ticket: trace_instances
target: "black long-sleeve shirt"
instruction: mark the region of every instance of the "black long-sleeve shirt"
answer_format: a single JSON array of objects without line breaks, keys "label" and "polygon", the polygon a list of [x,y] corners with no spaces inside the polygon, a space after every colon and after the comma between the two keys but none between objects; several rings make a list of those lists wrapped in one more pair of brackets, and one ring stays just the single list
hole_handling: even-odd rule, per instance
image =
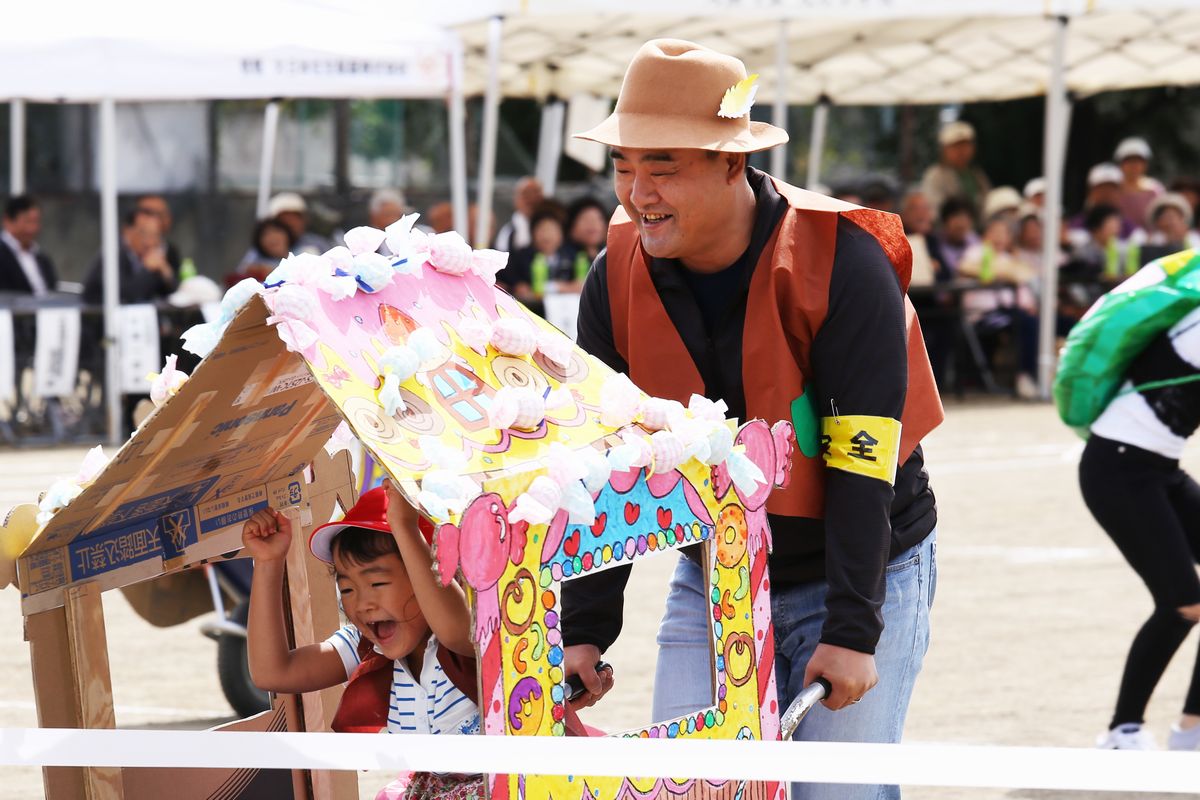
[{"label": "black long-sleeve shirt", "polygon": [[[835,469],[826,470],[825,519],[769,515],[774,542],[769,564],[773,587],[779,589],[821,579],[828,580],[827,611],[821,641],[872,654],[882,630],[885,567],[890,558],[924,539],[936,525],[936,507],[919,447],[897,471],[895,485]],[[843,218],[838,225],[827,314],[811,345],[811,386],[818,415],[863,415],[900,419],[907,390],[907,341],[903,295],[896,273],[874,237]],[[666,309],[701,374],[707,398],[725,400],[732,416],[746,420],[746,405],[742,375],[742,342],[750,280],[761,254],[788,206],[763,173],[749,168],[746,175],[756,195],[756,217],[749,247],[730,268],[711,274],[693,273],[674,260],[651,259],[651,277]],[[568,644],[592,643],[604,651],[616,639],[622,624],[623,593],[630,569],[627,565],[569,581],[563,586],[564,636]],[[579,345],[618,372],[629,371],[614,342],[607,283],[606,252],[599,254],[585,282],[578,321]]]}]

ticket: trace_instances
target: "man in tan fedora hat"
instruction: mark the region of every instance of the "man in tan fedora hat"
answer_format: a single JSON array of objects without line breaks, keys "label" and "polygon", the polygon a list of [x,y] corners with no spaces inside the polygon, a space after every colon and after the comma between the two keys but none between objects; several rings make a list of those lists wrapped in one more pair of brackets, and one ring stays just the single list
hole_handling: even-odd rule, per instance
[{"label": "man in tan fedora hat", "polygon": [[[774,491],[767,503],[773,534],[770,574],[780,708],[817,677],[829,679],[833,693],[799,727],[797,739],[893,741],[899,738],[911,690],[925,651],[932,589],[935,509],[918,440],[941,421],[942,411],[918,327],[905,294],[912,258],[899,218],[794,188],[746,165],[748,154],[787,142],[785,131],[749,119],[755,84],[739,60],[688,42],[656,39],[642,46],[627,71],[614,114],[581,137],[610,145],[620,206],[585,284],[579,318],[579,344],[653,395],[687,402],[693,392],[726,402],[733,417],[792,421],[797,433],[789,486]],[[691,548],[678,563],[662,624],[654,704],[655,720],[675,718],[713,703],[711,609],[700,548]],[[620,631],[622,600],[628,569],[617,568],[564,585],[564,628],[567,673],[578,673],[595,697],[603,692],[592,666]],[[793,797],[856,797],[855,788],[807,786],[793,788]]]}]

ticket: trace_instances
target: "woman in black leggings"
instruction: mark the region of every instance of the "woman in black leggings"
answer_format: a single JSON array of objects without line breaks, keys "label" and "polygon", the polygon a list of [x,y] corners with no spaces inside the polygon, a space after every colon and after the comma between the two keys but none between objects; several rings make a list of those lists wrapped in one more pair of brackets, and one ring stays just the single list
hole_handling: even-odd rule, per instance
[{"label": "woman in black leggings", "polygon": [[[1156,339],[1134,362],[1122,389],[1094,424],[1080,466],[1080,484],[1088,508],[1147,586],[1154,600],[1154,610],[1134,639],[1128,655],[1110,730],[1098,742],[1100,747],[1120,749],[1155,749],[1154,738],[1143,727],[1145,710],[1152,693],[1177,650],[1200,617],[1200,486],[1178,466],[1187,439],[1200,425],[1200,313],[1199,308]],[[1168,746],[1176,750],[1200,750],[1200,660],[1198,656],[1179,721],[1171,729]]]}]

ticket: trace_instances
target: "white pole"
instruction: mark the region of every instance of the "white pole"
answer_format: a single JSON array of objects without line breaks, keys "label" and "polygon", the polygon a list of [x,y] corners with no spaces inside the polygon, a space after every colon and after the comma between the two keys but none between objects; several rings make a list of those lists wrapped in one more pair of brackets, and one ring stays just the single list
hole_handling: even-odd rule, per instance
[{"label": "white pole", "polygon": [[476,247],[487,247],[488,229],[492,213],[495,178],[495,161],[498,131],[500,94],[499,83],[500,53],[504,20],[498,15],[488,20],[487,79],[484,101],[478,193],[476,229],[474,235]]},{"label": "white pole", "polygon": [[1058,282],[1059,229],[1061,224],[1062,191],[1067,115],[1067,102],[1065,86],[1065,58],[1068,18],[1062,15],[1054,19],[1055,31],[1051,55],[1049,83],[1046,100],[1044,139],[1044,174],[1046,181],[1041,290],[1039,314],[1039,335],[1038,384],[1040,397],[1045,400],[1050,399],[1056,367],[1055,349]]},{"label": "white pole", "polygon": [[119,309],[118,231],[117,196],[117,138],[115,101],[105,98],[100,105],[101,212],[103,295],[103,305],[106,354],[106,389],[109,435],[109,444],[118,445],[122,440],[122,399],[119,377],[121,355],[117,343],[117,316]]},{"label": "white pole", "polygon": [[565,120],[565,104],[561,101],[555,100],[545,104],[542,109],[537,154],[536,174],[546,196],[555,195],[559,164],[563,148],[563,131]]},{"label": "white pole", "polygon": [[261,220],[267,216],[272,182],[279,117],[279,101],[272,100],[267,103],[264,113],[264,121],[256,211],[256,217]]},{"label": "white pole", "polygon": [[[788,54],[787,19],[779,21],[776,60],[776,70],[777,76],[776,95],[773,108],[773,124],[781,129],[787,130],[788,88],[787,74],[789,61]],[[773,148],[771,155],[771,175],[782,181],[786,181],[788,143]]]},{"label": "white pole", "polygon": [[828,97],[822,96],[815,105],[812,121],[806,182],[806,188],[815,191],[821,180],[822,157],[827,126],[830,103]]},{"label": "white pole", "polygon": [[452,81],[448,112],[449,132],[450,187],[454,230],[463,234],[466,239],[470,240],[470,233],[468,229],[468,198],[465,133],[465,101],[463,87],[464,74],[462,46],[460,42],[455,45],[451,67]]},{"label": "white pole", "polygon": [[26,190],[26,106],[24,100],[14,99],[10,103],[10,194],[14,196],[24,194]]}]

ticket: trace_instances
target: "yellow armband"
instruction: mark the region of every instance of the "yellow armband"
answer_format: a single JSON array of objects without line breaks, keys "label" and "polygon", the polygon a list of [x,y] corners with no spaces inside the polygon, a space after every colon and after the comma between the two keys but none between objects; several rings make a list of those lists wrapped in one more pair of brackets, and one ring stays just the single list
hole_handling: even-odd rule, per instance
[{"label": "yellow armband", "polygon": [[828,467],[884,481],[890,484],[895,483],[902,424],[893,418],[869,416],[840,416],[822,418],[821,453]]}]

